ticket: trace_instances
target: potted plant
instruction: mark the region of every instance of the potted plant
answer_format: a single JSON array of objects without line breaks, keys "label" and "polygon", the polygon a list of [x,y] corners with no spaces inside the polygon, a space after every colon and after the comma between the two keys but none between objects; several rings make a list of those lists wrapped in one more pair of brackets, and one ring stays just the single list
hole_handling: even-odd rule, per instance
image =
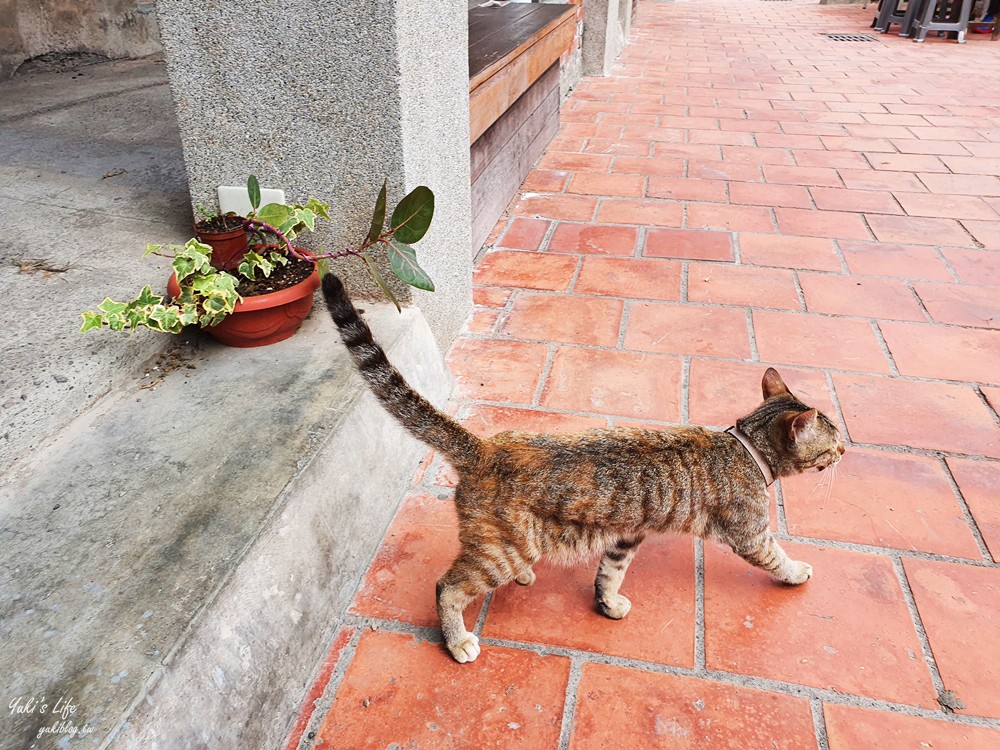
[{"label": "potted plant", "polygon": [[311,198],[303,204],[267,204],[261,208],[259,184],[253,175],[247,180],[251,211],[245,216],[230,214],[215,217],[217,226],[238,225],[248,241],[234,252],[221,258],[213,247],[195,238],[182,245],[148,245],[146,253],[170,256],[174,272],[167,284],[167,295],[158,295],[147,284],[135,299],[120,303],[106,297],[96,310],[83,313],[82,331],[107,327],[113,330],[134,330],[140,327],[177,334],[187,325],[198,325],[224,344],[238,347],[260,346],[280,341],[294,334],[312,307],[313,293],[319,284],[318,262],[355,255],[363,261],[371,277],[399,310],[400,306],[377,270],[370,253],[381,247],[386,251],[393,274],[409,285],[433,292],[433,281],[417,263],[413,244],[425,236],[435,209],[433,194],[425,185],[415,188],[396,205],[386,227],[387,187],[384,183],[376,202],[369,231],[358,247],[323,253],[308,252],[292,243],[301,232],[314,229],[317,219],[329,219],[329,205]]}]

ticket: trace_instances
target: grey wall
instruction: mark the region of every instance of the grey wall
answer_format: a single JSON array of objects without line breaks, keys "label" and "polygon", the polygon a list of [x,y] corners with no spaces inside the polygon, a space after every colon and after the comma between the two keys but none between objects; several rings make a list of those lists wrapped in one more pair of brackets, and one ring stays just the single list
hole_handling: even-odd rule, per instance
[{"label": "grey wall", "polygon": [[582,53],[582,64],[583,74],[600,76],[608,75],[627,41],[631,30],[632,7],[635,0],[584,0],[584,23]]},{"label": "grey wall", "polygon": [[153,0],[89,0],[85,2],[70,0],[0,0],[0,81],[9,78],[24,60],[50,53],[85,52],[113,59],[143,57],[160,51],[159,35]]},{"label": "grey wall", "polygon": [[[215,186],[244,183],[249,172],[259,176],[262,186],[283,188],[291,201],[313,196],[331,203],[333,220],[303,243],[316,249],[337,249],[356,244],[366,233],[374,200],[384,177],[389,183],[390,207],[411,188],[426,183],[435,193],[438,205],[431,230],[417,247],[418,259],[438,285],[435,295],[419,294],[416,300],[441,345],[451,342],[471,306],[470,216],[468,134],[467,16],[465,7],[386,0],[284,0],[280,8],[253,0],[159,0],[157,6],[193,203],[215,204]],[[356,296],[377,293],[360,262],[348,259],[334,266]],[[408,288],[396,282],[394,287],[403,302],[413,299]],[[391,277],[383,260],[383,276]]]}]

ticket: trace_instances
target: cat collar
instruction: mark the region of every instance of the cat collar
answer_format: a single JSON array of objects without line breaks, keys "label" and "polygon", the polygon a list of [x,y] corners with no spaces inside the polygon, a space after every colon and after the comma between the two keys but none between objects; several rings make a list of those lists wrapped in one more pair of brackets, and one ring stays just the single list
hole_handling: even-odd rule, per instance
[{"label": "cat collar", "polygon": [[769,487],[774,483],[775,479],[772,470],[756,447],[752,443],[746,434],[745,434],[735,426],[726,429],[725,432],[730,434],[740,442],[753,459],[761,472],[765,481],[765,485]]}]

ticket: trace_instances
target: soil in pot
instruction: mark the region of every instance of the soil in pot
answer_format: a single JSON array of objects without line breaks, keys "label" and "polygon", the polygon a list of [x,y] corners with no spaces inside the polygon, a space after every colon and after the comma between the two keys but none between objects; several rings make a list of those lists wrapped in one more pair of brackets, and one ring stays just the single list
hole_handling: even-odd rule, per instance
[{"label": "soil in pot", "polygon": [[199,233],[207,233],[211,234],[224,233],[243,228],[243,217],[236,214],[227,214],[225,215],[217,215],[207,219],[198,220],[195,225],[195,231]]},{"label": "soil in pot", "polygon": [[295,258],[289,258],[290,262],[285,266],[277,265],[269,277],[260,276],[253,280],[240,277],[240,282],[237,287],[237,293],[246,298],[275,292],[292,286],[308,278],[314,270],[314,264]]}]

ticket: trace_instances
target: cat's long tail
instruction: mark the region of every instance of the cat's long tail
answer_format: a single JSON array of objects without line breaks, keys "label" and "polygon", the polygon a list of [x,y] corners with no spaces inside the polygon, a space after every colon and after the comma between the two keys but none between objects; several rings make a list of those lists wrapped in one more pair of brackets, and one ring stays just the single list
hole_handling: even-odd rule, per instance
[{"label": "cat's long tail", "polygon": [[481,440],[434,406],[414,390],[388,360],[382,348],[373,338],[371,330],[355,308],[341,280],[332,273],[326,273],[322,284],[327,306],[360,373],[385,409],[418,439],[445,455],[456,468],[475,465],[482,454],[483,444]]}]

